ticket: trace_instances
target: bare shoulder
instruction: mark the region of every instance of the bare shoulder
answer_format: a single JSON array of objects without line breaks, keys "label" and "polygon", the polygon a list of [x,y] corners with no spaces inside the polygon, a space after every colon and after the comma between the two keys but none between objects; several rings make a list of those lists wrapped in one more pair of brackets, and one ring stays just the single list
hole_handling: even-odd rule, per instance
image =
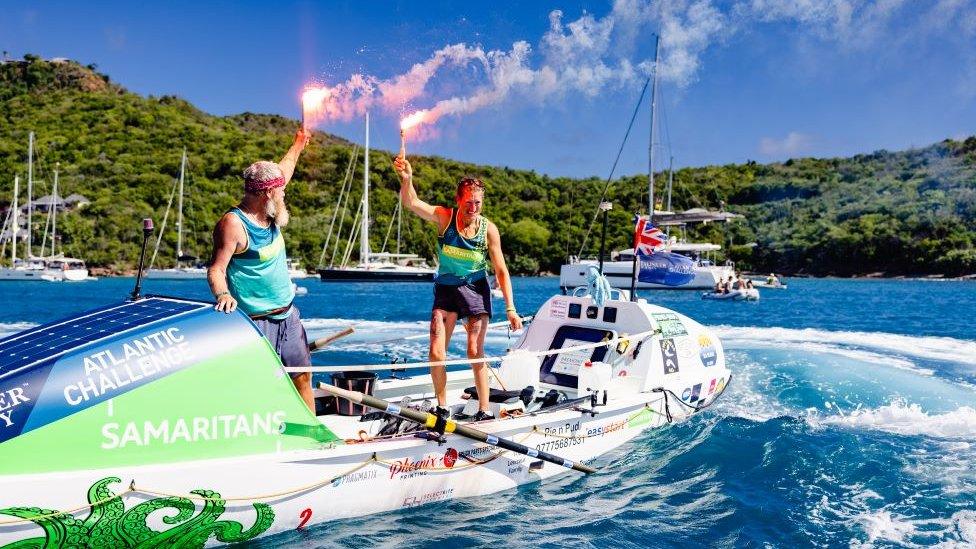
[{"label": "bare shoulder", "polygon": [[487,231],[489,236],[493,236],[498,237],[500,233],[499,232],[497,227],[495,223],[485,218],[485,220],[487,223]]},{"label": "bare shoulder", "polygon": [[244,233],[244,227],[239,217],[231,212],[227,212],[219,219],[215,227],[214,232],[215,239],[220,240],[230,239],[238,242]]}]

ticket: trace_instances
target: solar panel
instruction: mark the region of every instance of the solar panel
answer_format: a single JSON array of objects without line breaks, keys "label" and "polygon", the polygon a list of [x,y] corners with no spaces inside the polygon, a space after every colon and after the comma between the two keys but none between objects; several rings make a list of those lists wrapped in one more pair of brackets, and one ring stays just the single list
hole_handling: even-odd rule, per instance
[{"label": "solar panel", "polygon": [[154,322],[212,306],[205,303],[166,298],[153,297],[106,307],[40,326],[0,340],[0,378],[19,369],[50,359],[93,342],[130,330],[142,327]]}]

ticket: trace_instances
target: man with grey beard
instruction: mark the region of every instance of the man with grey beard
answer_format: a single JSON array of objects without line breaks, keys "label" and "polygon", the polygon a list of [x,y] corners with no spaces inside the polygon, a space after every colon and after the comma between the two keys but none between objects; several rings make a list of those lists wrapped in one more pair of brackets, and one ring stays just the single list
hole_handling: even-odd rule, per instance
[{"label": "man with grey beard", "polygon": [[[229,314],[239,308],[252,319],[274,347],[285,367],[309,366],[311,362],[306,333],[301,323],[298,309],[293,305],[294,293],[287,266],[285,245],[281,229],[290,221],[285,201],[285,189],[292,177],[299,157],[310,136],[302,127],[296,134],[294,142],[280,162],[260,161],[254,163],[244,171],[244,195],[239,204],[224,214],[215,227],[213,236],[214,248],[208,274],[208,281],[216,302],[215,309]],[[314,413],[314,399],[311,386],[311,373],[292,373],[292,380],[306,404]]]}]

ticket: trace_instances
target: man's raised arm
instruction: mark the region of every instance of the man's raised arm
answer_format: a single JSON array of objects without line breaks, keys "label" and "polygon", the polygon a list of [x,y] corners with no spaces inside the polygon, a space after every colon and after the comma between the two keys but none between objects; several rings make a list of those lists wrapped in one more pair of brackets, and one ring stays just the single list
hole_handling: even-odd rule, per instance
[{"label": "man's raised arm", "polygon": [[285,180],[285,186],[289,183],[294,173],[296,165],[300,155],[308,143],[311,134],[304,127],[300,127],[296,133],[294,142],[278,164],[281,170]]}]

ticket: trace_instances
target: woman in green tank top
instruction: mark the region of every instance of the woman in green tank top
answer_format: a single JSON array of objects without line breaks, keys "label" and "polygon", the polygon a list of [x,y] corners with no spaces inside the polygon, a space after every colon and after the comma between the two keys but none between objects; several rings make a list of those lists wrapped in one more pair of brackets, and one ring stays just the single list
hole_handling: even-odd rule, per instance
[{"label": "woman in green tank top", "polygon": [[[433,362],[446,360],[446,350],[458,318],[464,319],[467,335],[467,355],[470,360],[484,357],[484,342],[491,314],[490,291],[486,278],[489,261],[504,297],[507,317],[512,330],[521,330],[522,323],[515,307],[510,277],[504,259],[499,232],[495,225],[481,214],[484,204],[485,186],[479,179],[465,178],[459,182],[455,196],[455,207],[433,206],[419,199],[413,186],[411,165],[404,157],[394,158],[394,165],[401,180],[401,198],[403,206],[429,222],[436,224],[438,229],[439,270],[434,285],[434,301],[431,318],[429,360]],[[487,363],[472,361],[480,411],[472,418],[476,421],[491,419]],[[431,366],[431,374],[438,403],[437,414],[446,415],[446,370],[444,366]]]}]

